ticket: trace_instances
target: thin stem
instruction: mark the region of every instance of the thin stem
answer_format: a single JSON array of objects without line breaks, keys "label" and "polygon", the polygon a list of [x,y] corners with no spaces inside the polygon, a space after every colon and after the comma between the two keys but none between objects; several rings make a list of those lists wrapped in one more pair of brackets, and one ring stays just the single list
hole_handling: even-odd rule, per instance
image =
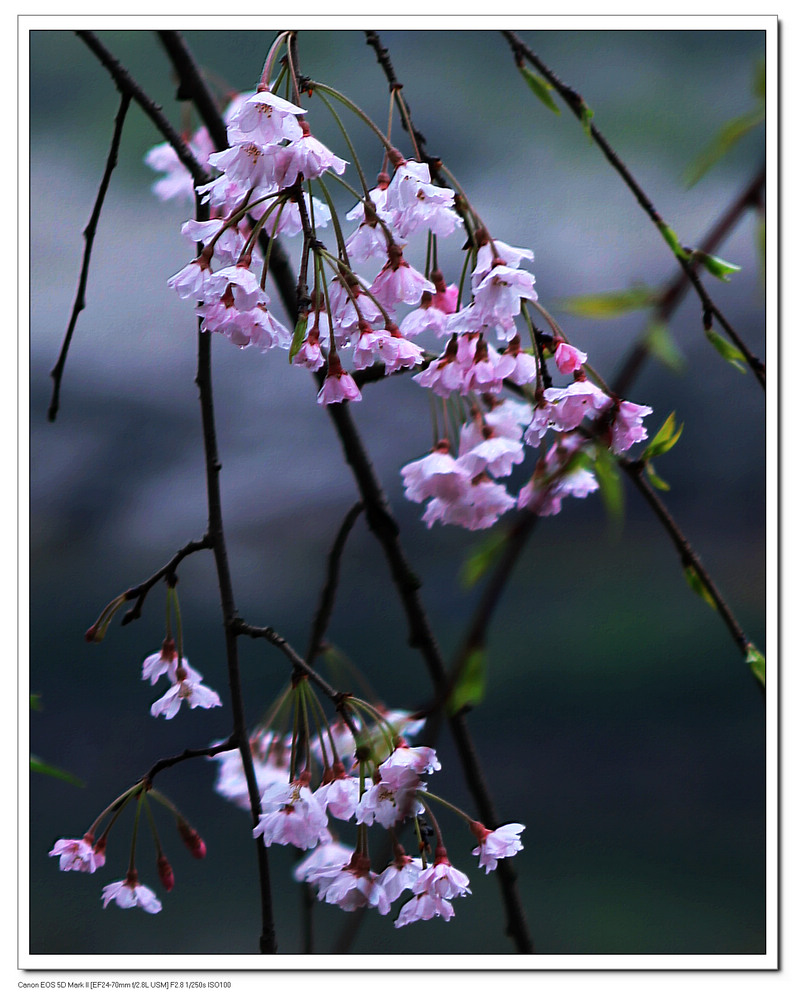
[{"label": "thin stem", "polygon": [[57,361],[50,374],[54,384],[47,415],[49,421],[54,423],[59,407],[61,383],[69,349],[79,314],[85,307],[85,294],[90,264],[90,260],[99,220],[112,173],[118,161],[118,152],[125,120],[131,99],[130,93],[122,93],[106,164],[90,219],[83,233],[84,241],[84,251],[76,295],[67,329]]}]

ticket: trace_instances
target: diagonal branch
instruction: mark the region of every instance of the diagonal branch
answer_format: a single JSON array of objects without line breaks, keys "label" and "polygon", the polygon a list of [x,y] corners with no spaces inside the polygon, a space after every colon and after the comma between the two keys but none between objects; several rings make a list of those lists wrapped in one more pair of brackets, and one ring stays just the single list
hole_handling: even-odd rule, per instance
[{"label": "diagonal branch", "polygon": [[[558,94],[578,119],[588,126],[589,133],[608,161],[617,172],[655,226],[663,233],[669,230],[662,217],[655,208],[649,197],[630,172],[626,165],[591,120],[591,112],[581,95],[559,79],[551,69],[512,31],[502,31],[511,49],[518,67],[522,67],[524,60],[530,61]],[[730,323],[717,307],[703,285],[689,254],[681,251],[676,257],[681,268],[699,297],[706,320],[706,328],[710,317],[717,319],[726,332],[744,356],[760,385],[765,389],[765,364],[753,354]]]},{"label": "diagonal branch", "polygon": [[90,219],[83,233],[85,246],[76,296],[65,336],[57,361],[50,374],[54,382],[51,399],[47,413],[48,421],[54,422],[58,413],[61,383],[69,349],[79,314],[85,307],[85,294],[92,250],[99,220],[112,173],[117,164],[119,147],[124,124],[131,99],[130,94],[122,93],[106,164]]}]

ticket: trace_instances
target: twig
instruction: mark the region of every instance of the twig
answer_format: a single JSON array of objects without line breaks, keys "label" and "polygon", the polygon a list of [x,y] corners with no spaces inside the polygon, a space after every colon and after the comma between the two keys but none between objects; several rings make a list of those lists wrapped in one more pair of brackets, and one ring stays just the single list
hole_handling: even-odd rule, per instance
[{"label": "twig", "polygon": [[620,458],[618,463],[637,488],[673,542],[680,556],[684,569],[692,568],[708,593],[734,641],[744,656],[749,652],[750,642],[715,584],[691,545],[660,498],[645,477],[643,463]]},{"label": "twig", "polygon": [[85,308],[85,294],[92,251],[98,223],[112,172],[117,165],[118,153],[124,124],[131,99],[130,94],[122,93],[106,164],[90,219],[83,233],[85,246],[76,296],[65,336],[57,361],[50,374],[54,382],[51,399],[47,413],[48,420],[54,423],[59,407],[60,390],[63,372],[79,313]]},{"label": "twig", "polygon": [[143,604],[149,592],[156,583],[163,579],[173,586],[176,582],[175,572],[177,567],[183,559],[194,552],[210,548],[212,544],[206,534],[201,540],[189,542],[178,551],[167,563],[141,584],[128,589],[125,593],[126,600],[136,599],[136,603],[122,618],[121,625],[123,626],[140,617]]},{"label": "twig", "polygon": [[[754,206],[759,203],[767,172],[764,165],[742,192],[727,208],[699,245],[706,253],[712,253],[722,242],[750,206]],[[619,371],[612,383],[614,390],[620,397],[625,398],[630,385],[637,375],[650,352],[646,339],[642,336],[630,351],[620,366]],[[681,271],[672,278],[659,297],[654,314],[657,321],[664,322],[674,313],[690,283],[689,277]]]},{"label": "twig", "polygon": [[237,749],[239,745],[236,736],[230,736],[223,743],[200,749],[187,749],[176,755],[158,760],[147,772],[143,778],[145,785],[150,786],[154,778],[160,771],[178,764],[186,760],[201,757],[212,757],[220,753]]},{"label": "twig", "polygon": [[136,102],[152,121],[158,131],[172,147],[175,153],[194,179],[195,184],[206,184],[213,178],[196,159],[188,145],[163,114],[161,107],[151,100],[120,62],[112,55],[91,31],[77,31],[76,34],[97,57],[110,74],[120,92],[127,95]]},{"label": "twig", "polygon": [[[678,254],[676,258],[685,275],[697,293],[703,308],[703,313],[716,318],[743,355],[761,386],[765,389],[765,364],[752,353],[726,318],[716,306],[704,287],[691,260]],[[561,97],[576,117],[582,122],[589,109],[581,95],[560,80],[522,40],[513,31],[502,31],[509,44],[519,67],[525,58],[534,65]],[[657,228],[662,231],[667,228],[662,217],[655,208],[648,196],[632,175],[626,165],[589,118],[587,126],[594,141],[634,195],[642,208]]]}]

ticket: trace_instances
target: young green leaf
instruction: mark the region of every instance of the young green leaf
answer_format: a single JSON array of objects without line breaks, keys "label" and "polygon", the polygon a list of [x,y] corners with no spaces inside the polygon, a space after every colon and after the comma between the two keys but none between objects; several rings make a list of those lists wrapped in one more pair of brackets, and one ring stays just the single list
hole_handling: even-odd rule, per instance
[{"label": "young green leaf", "polygon": [[682,432],[684,424],[677,428],[674,410],[671,412],[641,456],[642,461],[646,461],[656,456],[664,454],[670,450],[676,443]]},{"label": "young green leaf", "polygon": [[460,675],[456,682],[447,702],[447,708],[449,715],[453,715],[465,708],[476,706],[483,699],[486,683],[486,653],[482,647],[477,647],[469,652]]},{"label": "young green leaf", "polygon": [[594,111],[585,104],[585,102],[581,101],[580,115],[580,119],[586,134],[590,141],[593,139],[591,128],[591,123],[594,116]]},{"label": "young green leaf", "polygon": [[748,644],[747,649],[746,661],[750,666],[755,677],[765,686],[765,667],[766,669],[765,657],[755,646],[752,642]]},{"label": "young green leaf", "polygon": [[651,463],[648,462],[645,468],[645,473],[649,482],[652,486],[660,491],[670,491],[670,485],[660,478],[655,471]]},{"label": "young green leaf", "polygon": [[622,522],[624,511],[624,499],[623,486],[615,456],[606,448],[600,447],[597,452],[593,467],[599,486],[600,493],[608,518],[617,526]]},{"label": "young green leaf", "polygon": [[532,71],[527,66],[523,65],[519,67],[521,74],[534,94],[545,106],[556,114],[560,114],[560,110],[554,101],[551,95],[552,87],[540,76]]},{"label": "young green leaf", "polygon": [[683,248],[675,232],[667,225],[662,220],[658,224],[659,231],[671,249],[679,259],[685,260],[689,260],[689,255]]},{"label": "young green leaf", "polygon": [[84,782],[79,778],[64,770],[46,763],[36,756],[30,755],[30,767],[31,771],[42,774],[82,787],[84,786]]},{"label": "young green leaf", "polygon": [[289,363],[292,363],[293,358],[299,350],[305,338],[306,334],[308,319],[307,314],[301,314],[295,327],[290,349],[289,354]]},{"label": "young green leaf", "polygon": [[649,325],[644,340],[645,345],[650,354],[671,370],[675,372],[682,371],[686,364],[685,358],[672,337],[666,324],[654,319]]},{"label": "young green leaf", "polygon": [[715,331],[709,328],[706,332],[707,338],[714,347],[721,355],[726,360],[740,371],[745,373],[746,369],[742,363],[744,356],[738,348]]},{"label": "young green leaf", "polygon": [[498,531],[490,535],[467,556],[460,572],[461,583],[464,588],[470,589],[479,581],[495,562],[505,546],[508,537],[505,532]]},{"label": "young green leaf", "polygon": [[684,566],[684,571],[687,582],[694,592],[699,596],[712,608],[716,610],[715,600],[693,565]]},{"label": "young green leaf", "polygon": [[631,289],[569,297],[559,302],[559,308],[571,314],[596,319],[609,319],[628,312],[645,309],[655,305],[659,294],[654,289],[640,287]]},{"label": "young green leaf", "polygon": [[751,111],[734,118],[727,122],[688,168],[684,179],[686,186],[690,188],[694,185],[718,162],[736,145],[739,140],[758,125],[763,123],[765,119],[765,108],[762,104]]},{"label": "young green leaf", "polygon": [[709,273],[723,281],[729,281],[730,275],[736,273],[742,269],[739,265],[735,265],[716,256],[709,254],[697,249],[692,252],[692,260],[702,264]]}]

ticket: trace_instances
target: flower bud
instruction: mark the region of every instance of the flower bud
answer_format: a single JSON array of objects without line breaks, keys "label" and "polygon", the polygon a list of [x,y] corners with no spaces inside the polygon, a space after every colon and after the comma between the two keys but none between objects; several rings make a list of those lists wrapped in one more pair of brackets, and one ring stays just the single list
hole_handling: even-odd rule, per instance
[{"label": "flower bud", "polygon": [[168,893],[174,888],[175,880],[173,870],[168,860],[165,855],[160,854],[157,860],[157,865],[158,873],[161,883]]},{"label": "flower bud", "polygon": [[183,842],[188,849],[192,856],[198,859],[202,859],[206,856],[207,850],[206,845],[195,829],[191,827],[183,820],[178,820],[178,831]]}]

